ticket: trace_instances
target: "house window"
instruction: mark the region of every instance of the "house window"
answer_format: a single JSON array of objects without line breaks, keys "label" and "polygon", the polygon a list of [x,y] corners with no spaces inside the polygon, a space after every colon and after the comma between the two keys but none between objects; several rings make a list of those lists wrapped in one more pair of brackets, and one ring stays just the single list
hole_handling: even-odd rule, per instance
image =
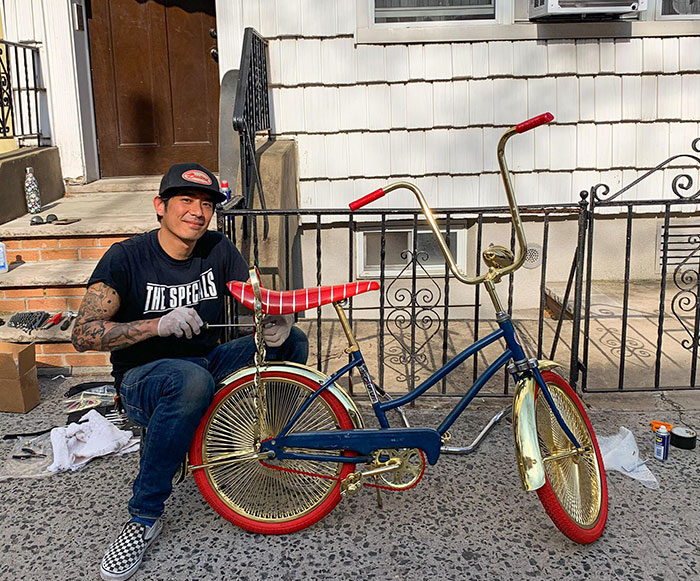
[{"label": "house window", "polygon": [[697,34],[688,21],[700,20],[700,0],[648,0],[644,2],[628,0],[629,4],[636,4],[637,10],[600,20],[591,15],[590,8],[601,8],[603,14],[607,5],[619,6],[621,0],[559,0],[560,4],[580,8],[581,15],[536,22],[528,20],[530,3],[540,5],[553,0],[356,0],[356,32],[355,39],[358,44],[422,44],[472,41],[477,42],[507,40],[578,39],[660,37],[688,36]]},{"label": "house window", "polygon": [[495,19],[495,0],[375,0],[375,23],[408,23],[446,21],[457,21],[487,19]]},{"label": "house window", "polygon": [[[385,232],[385,276],[399,276],[411,260],[410,253],[413,249],[413,240],[414,232],[409,228],[393,228]],[[357,271],[359,277],[379,277],[381,273],[381,247],[382,233],[378,230],[357,231]],[[431,230],[420,230],[416,233],[416,251],[419,257],[418,261],[420,265],[417,269],[417,276],[436,275],[445,274],[445,260]],[[456,228],[452,224],[448,246],[461,270],[465,270],[466,244],[466,229],[461,226]],[[413,269],[409,267],[403,275],[411,277]],[[441,233],[446,237],[446,230]]]},{"label": "house window", "polygon": [[660,15],[664,17],[700,16],[700,0],[659,0],[660,4]]}]

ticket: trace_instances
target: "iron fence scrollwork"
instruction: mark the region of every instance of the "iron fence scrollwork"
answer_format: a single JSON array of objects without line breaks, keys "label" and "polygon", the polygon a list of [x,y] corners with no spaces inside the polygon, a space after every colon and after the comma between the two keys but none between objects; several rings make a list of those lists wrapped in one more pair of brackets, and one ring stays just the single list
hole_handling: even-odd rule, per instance
[{"label": "iron fence scrollwork", "polygon": [[[698,320],[700,315],[699,302],[700,278],[700,236],[689,236],[688,243],[696,246],[688,255],[674,270],[673,281],[678,291],[671,301],[671,311],[690,337],[681,339],[681,344],[685,349],[697,351],[700,340],[700,336],[698,332]],[[684,313],[692,313],[694,320],[692,327],[686,320]]]},{"label": "iron fence scrollwork", "polygon": [[[424,365],[428,362],[424,349],[432,338],[439,333],[442,326],[442,320],[437,310],[441,305],[442,293],[440,287],[422,264],[430,257],[426,251],[414,251],[406,249],[400,253],[403,260],[409,259],[407,263],[386,288],[385,295],[389,311],[384,320],[384,327],[395,343],[386,346],[385,363],[397,371],[397,381],[407,383],[410,388],[422,378],[415,370],[416,363]],[[411,275],[416,269],[431,285],[408,289],[400,285],[407,275]],[[414,334],[419,330],[424,336],[417,340]],[[409,336],[408,342],[405,336],[407,332]],[[403,366],[403,370],[397,366]]]}]

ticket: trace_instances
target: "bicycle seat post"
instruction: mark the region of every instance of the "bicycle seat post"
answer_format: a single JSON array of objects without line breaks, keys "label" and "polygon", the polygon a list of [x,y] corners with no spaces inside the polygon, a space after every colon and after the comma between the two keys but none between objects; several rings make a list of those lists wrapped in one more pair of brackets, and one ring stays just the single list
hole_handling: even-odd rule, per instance
[{"label": "bicycle seat post", "polygon": [[339,302],[333,302],[332,304],[335,309],[348,342],[348,347],[344,350],[350,354],[359,351],[359,347],[352,331],[351,327],[343,309]]}]

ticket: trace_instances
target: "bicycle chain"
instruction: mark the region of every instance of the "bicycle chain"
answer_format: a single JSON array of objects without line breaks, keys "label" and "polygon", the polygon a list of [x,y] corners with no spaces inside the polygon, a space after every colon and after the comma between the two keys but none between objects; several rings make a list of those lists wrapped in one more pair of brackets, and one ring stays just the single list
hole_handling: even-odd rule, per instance
[{"label": "bicycle chain", "polygon": [[[268,468],[300,475],[315,477],[328,480],[332,480],[341,483],[342,479],[338,477],[304,471],[278,466],[271,465],[262,460],[258,460],[262,465]],[[377,484],[373,484],[365,482],[362,482],[363,485],[368,487],[377,488],[390,491],[397,491],[394,488]]]},{"label": "bicycle chain", "polygon": [[254,303],[254,318],[255,322],[254,331],[254,341],[256,349],[254,356],[254,364],[255,368],[254,381],[254,396],[253,401],[256,418],[254,429],[254,444],[257,450],[262,440],[262,428],[265,422],[266,396],[261,376],[261,368],[265,360],[266,354],[266,350],[262,332],[263,326],[263,316],[259,274],[256,267],[250,273],[255,298]]}]

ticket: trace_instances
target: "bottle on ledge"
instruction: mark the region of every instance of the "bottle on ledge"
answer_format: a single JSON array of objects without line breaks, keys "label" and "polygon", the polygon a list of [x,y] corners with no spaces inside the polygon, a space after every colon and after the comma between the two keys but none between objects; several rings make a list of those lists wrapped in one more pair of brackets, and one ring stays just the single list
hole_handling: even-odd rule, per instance
[{"label": "bottle on ledge", "polygon": [[26,202],[29,213],[34,214],[41,212],[41,202],[40,193],[37,181],[33,173],[33,167],[27,167],[25,181],[24,185]]}]

